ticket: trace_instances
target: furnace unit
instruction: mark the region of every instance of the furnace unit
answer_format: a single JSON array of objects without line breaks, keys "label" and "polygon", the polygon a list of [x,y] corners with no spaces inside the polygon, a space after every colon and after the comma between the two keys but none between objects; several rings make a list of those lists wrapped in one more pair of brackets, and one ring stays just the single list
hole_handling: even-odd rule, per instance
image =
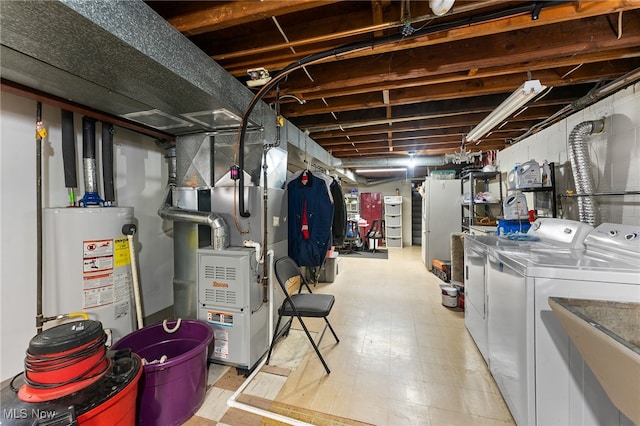
[{"label": "furnace unit", "polygon": [[198,250],[198,293],[199,305],[198,318],[210,324],[214,330],[214,346],[209,355],[211,361],[229,364],[245,369],[249,369],[258,362],[269,346],[268,319],[268,303],[263,302],[263,291],[260,275],[262,265],[257,261],[255,248],[230,247],[224,250],[216,250],[207,248]]}]

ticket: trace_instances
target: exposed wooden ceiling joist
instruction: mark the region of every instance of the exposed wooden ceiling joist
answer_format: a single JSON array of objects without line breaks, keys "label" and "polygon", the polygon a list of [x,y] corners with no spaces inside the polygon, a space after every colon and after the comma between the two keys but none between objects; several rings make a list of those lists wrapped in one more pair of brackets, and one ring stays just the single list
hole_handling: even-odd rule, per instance
[{"label": "exposed wooden ceiling joist", "polygon": [[[546,2],[538,17],[533,12],[534,1],[489,0],[481,1],[457,0],[450,12],[440,17],[434,16],[426,1],[410,1],[410,9],[402,9],[403,2],[384,0],[353,1],[173,2],[147,2],[206,53],[241,80],[247,80],[246,69],[265,67],[273,74],[303,57],[351,43],[367,47],[350,53],[329,56],[289,75],[279,86],[280,95],[291,94],[307,101],[303,105],[290,100],[281,102],[280,112],[338,158],[401,156],[412,150],[418,155],[439,155],[460,150],[464,135],[530,76],[552,89],[515,116],[510,117],[478,144],[468,144],[468,151],[502,149],[532,127],[597,87],[640,67],[640,0]],[[404,28],[408,36],[391,43],[378,43],[386,37],[396,37]],[[276,103],[272,92],[264,99],[270,104]],[[510,17],[506,10],[519,10]]]}]

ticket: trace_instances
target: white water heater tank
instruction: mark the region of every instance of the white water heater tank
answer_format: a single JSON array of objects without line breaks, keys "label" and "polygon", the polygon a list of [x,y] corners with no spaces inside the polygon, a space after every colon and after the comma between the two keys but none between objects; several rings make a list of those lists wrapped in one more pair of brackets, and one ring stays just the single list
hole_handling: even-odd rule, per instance
[{"label": "white water heater tank", "polygon": [[123,225],[134,224],[133,207],[96,207],[94,208],[55,208],[43,209],[43,313],[45,317],[74,312],[85,312],[92,319],[100,321],[105,329],[111,329],[113,343],[134,330],[135,318],[131,261],[127,236],[122,233]]}]

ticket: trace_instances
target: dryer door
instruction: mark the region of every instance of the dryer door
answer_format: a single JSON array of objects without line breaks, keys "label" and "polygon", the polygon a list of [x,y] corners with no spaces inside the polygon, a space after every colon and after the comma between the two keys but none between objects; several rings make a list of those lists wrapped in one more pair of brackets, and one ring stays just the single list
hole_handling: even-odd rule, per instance
[{"label": "dryer door", "polygon": [[487,364],[489,364],[488,349],[486,313],[486,290],[485,267],[487,257],[484,249],[476,245],[467,238],[465,244],[464,264],[465,298],[465,324]]}]

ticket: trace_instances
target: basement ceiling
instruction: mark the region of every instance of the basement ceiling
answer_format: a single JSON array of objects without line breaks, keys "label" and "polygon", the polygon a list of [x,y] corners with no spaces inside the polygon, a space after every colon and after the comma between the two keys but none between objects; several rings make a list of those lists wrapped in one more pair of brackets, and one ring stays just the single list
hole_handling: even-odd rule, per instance
[{"label": "basement ceiling", "polygon": [[[343,1],[275,0],[253,1],[141,1],[111,2],[100,0],[0,1],[0,73],[2,90],[49,102],[102,120],[143,132],[158,139],[172,140],[178,135],[234,128],[256,92],[266,95],[250,116],[249,124],[274,132],[272,107],[294,124],[285,132],[295,167],[315,166],[338,170],[370,166],[405,166],[411,154],[418,165],[412,176],[425,176],[425,166],[451,168],[451,158],[503,149],[555,120],[575,102],[637,81],[640,74],[640,0],[566,1],[455,0],[452,8],[440,17],[433,14],[428,1]],[[463,144],[464,136],[528,78],[540,80],[548,89],[476,142]],[[268,69],[274,90],[247,87],[249,69]]]},{"label": "basement ceiling", "polygon": [[[464,136],[527,79],[538,79],[549,88],[534,101],[507,119],[477,143],[465,144],[466,151],[500,150],[515,142],[533,126],[602,85],[640,67],[640,1],[614,1],[530,2],[497,0],[469,1],[456,0],[452,8],[443,16],[435,16],[427,1],[350,1],[151,1],[145,2],[204,52],[244,84],[249,78],[247,70],[265,68],[272,77],[295,62],[343,46],[360,47],[352,52],[342,48],[289,74],[278,86],[281,113],[335,157],[356,164],[358,159],[398,159],[413,154],[417,156],[437,156],[460,152]],[[276,105],[276,89],[266,94],[264,101]]]}]

